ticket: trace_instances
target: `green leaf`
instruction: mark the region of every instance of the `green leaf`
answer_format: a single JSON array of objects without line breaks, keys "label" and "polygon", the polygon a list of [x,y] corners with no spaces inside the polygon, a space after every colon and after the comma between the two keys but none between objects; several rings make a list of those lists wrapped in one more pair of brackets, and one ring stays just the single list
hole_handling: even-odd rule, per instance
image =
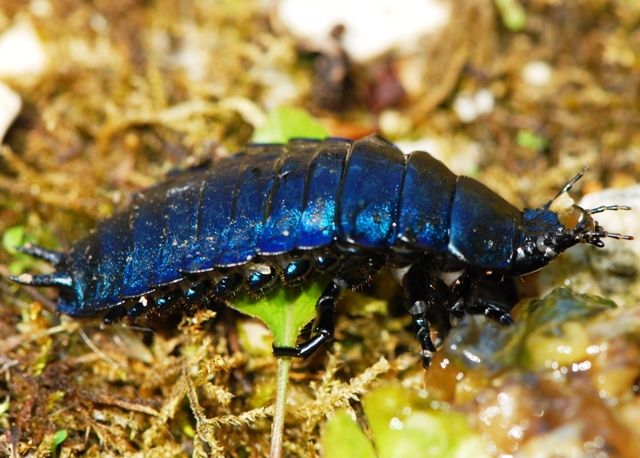
[{"label": "green leaf", "polygon": [[18,275],[26,271],[31,270],[39,263],[44,263],[44,262],[18,251],[17,248],[23,246],[28,243],[34,243],[35,241],[31,235],[26,235],[25,226],[19,225],[7,229],[2,235],[2,244],[5,249],[13,258],[12,262],[8,266],[9,273],[13,275]]},{"label": "green leaf", "polygon": [[54,450],[68,438],[68,432],[66,429],[62,429],[55,432],[53,436],[53,441],[51,446],[51,450]]},{"label": "green leaf", "polygon": [[547,148],[548,144],[547,139],[532,132],[528,130],[518,130],[516,138],[516,142],[519,146],[530,149],[536,151],[541,151]]},{"label": "green leaf", "polygon": [[10,399],[8,395],[7,395],[5,399],[1,404],[0,402],[0,418],[1,418],[8,412],[10,405]]},{"label": "green leaf", "polygon": [[418,393],[395,383],[375,390],[363,399],[364,411],[380,458],[401,458],[411,456],[427,456],[431,458],[461,458],[471,456],[481,458],[488,457],[481,437],[468,427],[466,416],[462,413],[433,409],[430,405],[431,400],[421,398]]},{"label": "green leaf", "polygon": [[[249,296],[234,301],[232,307],[244,313],[259,319],[269,327],[274,337],[274,345],[281,347],[294,347],[300,331],[316,314],[315,305],[330,278],[325,277],[308,284],[303,288],[278,288],[271,292],[256,299]],[[327,138],[329,134],[326,129],[304,110],[288,107],[281,107],[268,114],[266,124],[255,131],[252,140],[256,143],[285,143],[294,138]],[[274,421],[272,425],[272,439],[270,456],[277,457],[282,456],[284,439],[283,433],[288,381],[291,357],[280,357],[278,361],[278,367]]]},{"label": "green leaf", "polygon": [[329,136],[328,131],[307,112],[301,109],[289,107],[281,107],[268,114],[266,124],[255,131],[251,141],[258,143],[286,143],[289,139],[296,138],[316,138],[321,139]]},{"label": "green leaf", "polygon": [[341,409],[328,421],[321,437],[321,441],[323,450],[323,456],[330,457],[371,458],[377,458],[375,450],[371,442],[363,431],[344,409]]},{"label": "green leaf", "polygon": [[52,442],[50,447],[51,453],[52,458],[58,458],[58,447],[68,438],[68,433],[66,429],[56,431],[53,435]]},{"label": "green leaf", "polygon": [[320,277],[318,280],[305,284],[303,288],[278,288],[256,299],[246,295],[234,301],[231,306],[241,312],[259,319],[269,327],[274,336],[274,345],[289,347],[294,346],[299,333],[303,326],[315,316],[315,304],[329,281],[328,277]]},{"label": "green leaf", "polygon": [[523,30],[526,25],[526,12],[518,0],[494,0],[494,3],[497,8],[500,15],[505,26],[508,29],[515,32]]},{"label": "green leaf", "polygon": [[2,245],[10,255],[15,255],[19,253],[17,247],[22,246],[24,242],[24,238],[25,230],[24,226],[18,225],[20,226],[15,226],[8,229],[3,233],[2,240]]},{"label": "green leaf", "polygon": [[[231,306],[241,312],[259,319],[265,323],[271,330],[274,336],[274,345],[282,347],[291,347],[295,346],[298,335],[303,326],[315,316],[315,305],[329,281],[329,277],[323,276],[301,288],[280,287],[258,298],[246,296],[234,301]],[[282,456],[284,440],[284,423],[288,382],[291,362],[291,357],[280,357],[278,361],[278,370],[276,386],[276,396],[274,420],[272,426],[271,456],[278,457]]]}]

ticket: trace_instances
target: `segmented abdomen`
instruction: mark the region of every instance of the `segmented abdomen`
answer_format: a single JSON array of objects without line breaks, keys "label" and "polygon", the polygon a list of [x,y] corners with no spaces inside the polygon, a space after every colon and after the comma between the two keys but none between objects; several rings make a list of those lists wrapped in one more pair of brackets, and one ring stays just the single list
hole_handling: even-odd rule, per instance
[{"label": "segmented abdomen", "polygon": [[[415,152],[406,157],[397,148],[378,137],[371,136],[354,142],[340,139],[290,141],[287,145],[252,145],[244,152],[214,163],[207,169],[188,170],[167,182],[136,195],[130,208],[103,222],[94,233],[74,245],[67,256],[66,266],[73,277],[79,301],[60,302],[59,310],[73,316],[86,316],[183,279],[186,275],[243,265],[257,256],[272,256],[327,246],[336,240],[370,250],[385,250],[401,244],[489,268],[507,266],[513,253],[513,226],[521,212],[474,180],[456,176],[427,153]],[[480,243],[468,230],[475,226],[484,234]]]}]

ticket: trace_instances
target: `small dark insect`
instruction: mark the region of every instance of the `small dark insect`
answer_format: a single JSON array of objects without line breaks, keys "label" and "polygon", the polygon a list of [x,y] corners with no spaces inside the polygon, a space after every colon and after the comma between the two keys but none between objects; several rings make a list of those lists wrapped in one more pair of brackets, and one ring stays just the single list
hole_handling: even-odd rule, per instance
[{"label": "small dark insect", "polygon": [[388,269],[406,291],[406,306],[416,326],[416,337],[422,346],[423,366],[428,366],[435,346],[430,337],[430,324],[439,325],[438,344],[451,328],[451,319],[468,314],[483,314],[506,325],[513,321],[505,308],[494,302],[476,297],[478,282],[485,279],[499,281],[506,276],[521,276],[540,270],[565,250],[581,242],[603,247],[603,237],[629,240],[633,237],[606,232],[591,216],[606,210],[629,210],[626,206],[609,206],[586,210],[574,205],[567,192],[585,170],[568,183],[554,199],[541,208],[520,211],[479,182],[464,176],[456,176],[428,153],[417,151],[406,155],[380,137],[370,136],[354,142],[332,138],[324,140],[293,140],[285,145],[249,145],[244,151],[206,167],[190,169],[171,177],[168,181],[136,195],[131,206],[101,223],[96,230],[72,246],[67,254],[29,245],[20,250],[53,263],[57,271],[48,275],[23,274],[9,279],[26,285],[58,287],[57,310],[73,317],[101,316],[107,324],[127,316],[133,319],[147,312],[161,313],[175,306],[187,306],[228,299],[243,291],[259,295],[281,284],[298,285],[318,272],[331,272],[332,279],[316,303],[317,319],[310,339],[292,348],[274,348],[276,356],[308,357],[334,336],[335,301],[344,290],[357,288],[383,267]]}]

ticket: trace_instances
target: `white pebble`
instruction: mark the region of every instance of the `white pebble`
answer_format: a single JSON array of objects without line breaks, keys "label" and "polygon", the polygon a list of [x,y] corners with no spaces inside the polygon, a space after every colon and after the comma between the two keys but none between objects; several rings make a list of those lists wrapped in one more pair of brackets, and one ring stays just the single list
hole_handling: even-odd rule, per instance
[{"label": "white pebble", "polygon": [[53,7],[51,3],[47,0],[33,0],[29,6],[29,11],[34,15],[38,17],[48,17],[53,11]]},{"label": "white pebble", "polygon": [[482,114],[487,114],[492,112],[495,106],[495,98],[493,94],[490,90],[485,88],[486,89],[481,89],[474,94],[464,93],[460,93],[454,101],[453,108],[461,121],[467,123],[472,121]]},{"label": "white pebble", "polygon": [[278,16],[291,33],[300,39],[309,40],[314,43],[324,43],[335,26],[342,25],[346,28],[342,43],[352,59],[356,61],[366,61],[395,48],[413,47],[422,36],[435,33],[449,21],[450,9],[447,5],[436,0],[315,0],[282,0],[278,5]]},{"label": "white pebble", "polygon": [[479,90],[475,95],[474,99],[476,107],[477,112],[480,114],[487,114],[492,112],[495,106],[495,98],[492,92],[488,89],[484,88]]},{"label": "white pebble", "polygon": [[442,161],[442,148],[437,139],[431,138],[423,138],[411,141],[407,140],[396,141],[395,144],[403,153],[408,154],[414,151],[421,151],[429,153],[432,156]]},{"label": "white pebble", "polygon": [[623,205],[632,207],[632,211],[607,211],[593,215],[593,219],[597,221],[606,231],[628,235],[632,235],[637,241],[631,243],[627,242],[619,242],[612,240],[605,239],[606,250],[632,250],[640,257],[640,245],[638,241],[640,237],[640,184],[626,188],[619,188],[606,189],[599,192],[588,194],[583,197],[578,205],[585,209],[592,209],[604,205]]},{"label": "white pebble", "polygon": [[525,66],[522,72],[522,76],[525,82],[534,86],[545,86],[550,83],[552,75],[552,68],[547,62],[541,61],[532,61]]},{"label": "white pebble", "polygon": [[635,241],[614,240],[610,238],[603,238],[605,247],[600,249],[584,244],[580,244],[570,249],[538,274],[537,281],[539,292],[543,295],[560,286],[567,286],[580,293],[596,294],[615,301],[618,305],[637,304],[640,300],[640,276],[637,275],[640,256],[640,245],[638,241],[640,234],[640,194],[640,184],[624,189],[607,189],[584,196],[578,205],[585,209],[592,209],[604,205],[624,205],[633,207],[632,211],[609,211],[593,214],[593,218],[605,231],[635,236]]},{"label": "white pebble", "polygon": [[0,82],[0,143],[1,143],[7,131],[17,116],[21,109],[22,105],[20,96],[4,83]]},{"label": "white pebble", "polygon": [[44,71],[46,64],[46,57],[40,40],[36,32],[31,24],[23,20],[4,32],[0,37],[0,77],[15,77],[29,75],[38,75]]},{"label": "white pebble", "polygon": [[455,112],[461,121],[467,123],[472,121],[477,118],[478,114],[475,103],[473,97],[468,94],[459,94],[454,101],[453,108]]}]

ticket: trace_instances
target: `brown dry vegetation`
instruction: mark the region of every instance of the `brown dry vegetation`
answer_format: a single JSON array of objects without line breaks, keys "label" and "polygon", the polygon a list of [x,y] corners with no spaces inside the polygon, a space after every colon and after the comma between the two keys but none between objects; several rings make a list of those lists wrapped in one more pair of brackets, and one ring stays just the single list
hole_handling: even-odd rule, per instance
[{"label": "brown dry vegetation", "polygon": [[[455,157],[456,147],[475,140],[481,150],[476,177],[518,206],[544,204],[580,167],[592,165],[583,188],[623,187],[637,182],[640,172],[640,3],[625,0],[521,1],[528,21],[523,31],[508,31],[490,0],[453,0],[453,20],[439,36],[425,39],[420,53],[391,55],[371,64],[352,64],[348,86],[319,83],[313,55],[302,49],[258,2],[223,0],[184,2],[177,0],[54,1],[44,15],[35,2],[0,0],[0,33],[23,20],[34,25],[50,61],[42,76],[3,79],[22,97],[23,108],[0,148],[0,234],[18,226],[40,245],[63,250],[115,210],[126,206],[134,192],[159,181],[169,170],[240,149],[265,114],[274,70],[287,75],[298,92],[290,103],[310,110],[336,135],[357,136],[381,129],[391,140],[429,136],[443,139]],[[142,323],[140,330],[71,320],[54,313],[55,292],[20,288],[0,278],[0,456],[49,456],[55,431],[66,430],[69,435],[58,453],[65,456],[176,456],[210,454],[217,456],[261,456],[268,455],[275,358],[249,354],[237,343],[234,324],[246,319],[221,310],[215,318],[206,310],[189,317],[176,314]],[[287,457],[321,455],[318,437],[327,415],[341,405],[362,413],[357,398],[384,381],[399,380],[408,389],[421,389],[423,381],[407,317],[390,313],[386,302],[369,309],[365,295],[344,303],[339,314],[335,352],[294,364],[285,445]],[[637,456],[640,439],[638,401],[633,397],[638,385],[636,312],[614,312],[585,328],[591,342],[615,342],[607,356],[594,356],[593,373],[615,379],[616,391],[600,399],[597,388],[608,381],[579,374],[570,382],[554,379],[554,370],[502,361],[504,376],[468,369],[467,394],[482,391],[489,405],[501,389],[519,399],[523,417],[536,415],[536,403],[560,402],[592,416],[590,426],[605,434],[610,445],[598,456]],[[467,414],[477,430],[492,438],[491,454],[510,453],[551,429],[576,419],[558,414],[520,439],[499,440],[500,433],[478,420],[488,407],[457,392],[456,371],[435,365],[424,381],[431,394]],[[472,122],[463,124],[451,108],[457,94],[488,88],[495,95],[496,109]],[[523,83],[521,70],[532,60],[546,61],[554,71],[550,84],[540,88]],[[48,266],[0,250],[0,274],[6,274],[16,260],[31,271],[44,271]],[[401,297],[384,277],[366,294],[394,303]],[[341,106],[319,103],[335,97],[320,91],[349,91]],[[543,148],[530,148],[520,140],[524,131],[544,140]],[[199,74],[189,74],[184,59],[197,59]],[[603,331],[608,322],[613,330],[628,326],[615,337]],[[409,88],[402,78],[421,82]]]}]

